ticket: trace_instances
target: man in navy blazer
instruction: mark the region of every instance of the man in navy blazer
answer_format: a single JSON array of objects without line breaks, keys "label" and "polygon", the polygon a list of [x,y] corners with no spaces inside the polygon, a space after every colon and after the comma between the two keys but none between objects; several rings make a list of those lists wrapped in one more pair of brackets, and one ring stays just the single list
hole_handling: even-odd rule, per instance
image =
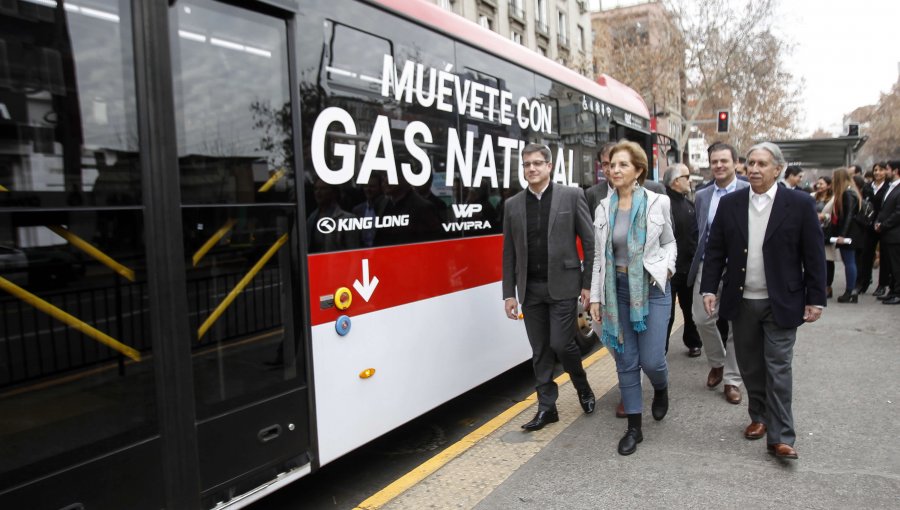
[{"label": "man in navy blazer", "polygon": [[787,164],[777,145],[765,141],[752,147],[748,153],[748,176],[751,189],[722,196],[708,239],[700,289],[708,314],[715,310],[720,279],[723,283],[719,299],[719,315],[732,321],[737,359],[748,395],[751,423],[745,430],[746,439],[757,439],[767,436],[767,449],[778,458],[794,459],[798,457],[793,445],[796,437],[791,407],[792,397],[792,353],[798,325],[819,319],[826,301],[824,242],[813,199],[809,194],[777,186],[775,180]]}]

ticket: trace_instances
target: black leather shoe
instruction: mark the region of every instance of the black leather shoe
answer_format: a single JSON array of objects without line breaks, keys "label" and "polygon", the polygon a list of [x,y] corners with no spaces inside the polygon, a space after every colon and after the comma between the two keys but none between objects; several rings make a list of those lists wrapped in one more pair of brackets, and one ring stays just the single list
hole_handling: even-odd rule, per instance
[{"label": "black leather shoe", "polygon": [[667,388],[666,389],[654,391],[654,397],[651,406],[651,410],[654,420],[661,421],[667,414],[669,402]]},{"label": "black leather shoe", "polygon": [[588,389],[584,390],[578,392],[579,401],[583,410],[585,414],[590,414],[594,412],[595,406],[595,395],[589,387]]},{"label": "black leather shoe", "polygon": [[690,347],[688,351],[688,357],[695,358],[701,356],[702,351],[700,347]]},{"label": "black leather shoe", "polygon": [[858,303],[858,295],[849,291],[847,291],[836,299],[840,303]]},{"label": "black leather shoe", "polygon": [[887,292],[888,290],[886,286],[878,286],[872,295],[877,298],[880,297],[884,296]]},{"label": "black leather shoe", "polygon": [[896,295],[881,302],[883,303],[881,304],[890,305],[900,304],[900,295]]},{"label": "black leather shoe", "polygon": [[554,409],[547,411],[538,411],[533,419],[527,423],[524,424],[520,427],[528,431],[534,431],[542,429],[545,426],[550,423],[554,423],[559,421],[558,412]]},{"label": "black leather shoe", "polygon": [[880,296],[876,297],[877,300],[885,301],[890,299],[894,297],[896,297],[896,295],[890,292],[886,292],[886,293]]},{"label": "black leather shoe", "polygon": [[638,443],[642,442],[643,438],[641,429],[629,427],[624,435],[618,444],[618,454],[625,456],[630,455],[636,451],[636,447]]}]

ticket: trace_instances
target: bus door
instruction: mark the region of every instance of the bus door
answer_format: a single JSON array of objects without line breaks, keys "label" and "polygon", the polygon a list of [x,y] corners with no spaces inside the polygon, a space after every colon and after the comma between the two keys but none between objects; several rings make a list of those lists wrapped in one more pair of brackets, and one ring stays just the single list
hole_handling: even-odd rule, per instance
[{"label": "bus door", "polygon": [[204,508],[226,500],[309,464],[309,411],[303,311],[302,253],[295,172],[289,68],[288,20],[227,4],[203,0],[177,1],[170,9],[170,33],[181,199],[182,231],[186,272],[182,290],[187,296],[196,409],[201,491]]},{"label": "bus door", "polygon": [[126,0],[94,0],[74,5],[60,1],[11,0],[0,6],[0,508],[104,508],[159,509],[164,503],[157,390],[161,382],[155,375],[159,359],[151,338],[159,326],[148,319],[148,245],[137,119],[131,2]]}]

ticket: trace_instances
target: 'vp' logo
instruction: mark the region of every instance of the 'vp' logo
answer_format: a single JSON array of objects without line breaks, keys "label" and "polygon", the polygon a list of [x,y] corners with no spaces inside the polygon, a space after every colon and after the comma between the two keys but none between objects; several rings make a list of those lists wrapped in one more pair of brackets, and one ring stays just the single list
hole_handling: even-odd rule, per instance
[{"label": "'vp' logo", "polygon": [[452,206],[455,217],[459,219],[464,218],[469,218],[473,217],[473,215],[482,211],[482,204],[452,204]]}]

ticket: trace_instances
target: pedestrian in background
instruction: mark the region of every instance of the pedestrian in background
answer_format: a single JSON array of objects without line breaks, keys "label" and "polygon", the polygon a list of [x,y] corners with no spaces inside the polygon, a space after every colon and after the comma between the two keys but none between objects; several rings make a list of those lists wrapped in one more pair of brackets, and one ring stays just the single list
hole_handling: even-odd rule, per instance
[{"label": "pedestrian in background", "polygon": [[[821,316],[825,301],[825,278],[824,243],[813,200],[808,194],[797,193],[776,185],[776,179],[786,163],[780,149],[774,143],[764,142],[753,146],[748,153],[748,173],[751,189],[730,194],[722,199],[710,232],[704,263],[701,289],[705,310],[711,315],[717,311],[724,318],[731,320],[737,357],[748,393],[750,424],[743,433],[750,441],[767,436],[767,450],[780,459],[796,459],[798,455],[794,447],[796,436],[792,412],[792,359],[797,327],[806,322],[814,322]],[[720,289],[723,274],[727,271],[727,279]]]},{"label": "pedestrian in background", "polygon": [[[707,149],[715,184],[695,193],[696,216],[698,229],[698,243],[688,278],[695,282],[694,291],[699,292],[706,241],[721,198],[733,192],[749,187],[749,183],[736,178],[735,169],[737,158],[737,151],[730,145],[718,141]],[[724,381],[723,395],[728,403],[739,404],[742,399],[741,390],[742,380],[733,349],[733,328],[719,327],[718,314],[708,315],[705,310],[702,299],[694,299],[692,316],[701,338],[710,368],[705,385],[712,390]]]},{"label": "pedestrian in background", "polygon": [[837,238],[835,245],[840,253],[844,268],[846,288],[844,293],[836,300],[841,303],[858,303],[858,293],[856,286],[857,271],[856,264],[856,248],[861,242],[861,230],[854,217],[860,210],[861,196],[847,169],[840,168],[833,171],[832,180],[835,197],[834,208],[831,221],[833,228],[832,236]]},{"label": "pedestrian in background", "polygon": [[672,304],[666,339],[666,352],[668,352],[669,339],[674,322],[676,297],[684,318],[684,323],[682,337],[684,345],[688,348],[688,357],[700,357],[702,342],[692,317],[692,309],[694,289],[694,282],[688,278],[691,264],[696,248],[698,236],[694,203],[686,197],[690,191],[690,170],[685,164],[676,164],[668,168],[664,174],[664,182],[671,205],[673,229],[677,247],[677,255],[675,271],[671,278]]},{"label": "pedestrian in background", "polygon": [[[506,201],[504,209],[502,266],[502,286],[505,314],[512,320],[518,320],[518,307],[521,302],[527,336],[533,352],[532,363],[537,384],[538,408],[535,418],[521,426],[527,431],[539,430],[548,424],[559,421],[557,408],[558,388],[553,378],[556,358],[560,361],[570,377],[584,412],[589,415],[595,409],[595,398],[582,365],[580,352],[574,339],[577,301],[580,294],[583,303],[588,303],[593,259],[593,231],[586,201],[581,189],[551,183],[552,161],[550,149],[545,145],[531,143],[522,150],[522,163],[528,187]],[[579,260],[576,238],[581,240],[585,256],[583,267]]]},{"label": "pedestrian in background", "polygon": [[[865,233],[858,254],[857,292],[863,295],[868,289],[873,277],[872,273],[877,246],[880,240],[880,233],[876,232],[873,225],[865,228]],[[879,162],[874,164],[871,171],[872,181],[865,186],[862,191],[863,199],[871,202],[876,220],[882,208],[885,195],[890,185],[887,176],[886,163]],[[876,287],[876,294],[884,295],[884,288],[888,283],[886,267],[882,261],[879,271],[878,283]]]},{"label": "pedestrian in background", "polygon": [[881,210],[876,220],[875,229],[880,235],[882,264],[889,261],[890,267],[890,276],[891,282],[889,290],[881,298],[884,304],[892,305],[900,304],[900,189],[900,160],[893,160],[886,163],[886,169],[891,180],[883,202]]},{"label": "pedestrian in background", "polygon": [[833,209],[833,195],[832,180],[830,176],[822,176],[816,180],[816,190],[812,195],[815,201],[819,221],[825,236],[825,242],[826,268],[827,272],[826,283],[826,297],[831,298],[833,294],[832,287],[835,269],[835,252],[834,245],[827,240],[830,235],[831,227],[830,222]]},{"label": "pedestrian in background", "polygon": [[668,412],[668,370],[665,353],[666,331],[670,313],[672,296],[669,281],[675,270],[677,250],[672,224],[669,197],[645,189],[642,185],[648,173],[648,159],[641,146],[633,142],[621,141],[611,151],[610,179],[616,191],[599,203],[594,220],[593,274],[591,284],[590,311],[602,342],[615,356],[620,391],[629,426],[618,445],[619,455],[631,455],[642,440],[642,408],[641,369],[647,376],[655,390],[651,410],[654,420],[662,420]]}]

